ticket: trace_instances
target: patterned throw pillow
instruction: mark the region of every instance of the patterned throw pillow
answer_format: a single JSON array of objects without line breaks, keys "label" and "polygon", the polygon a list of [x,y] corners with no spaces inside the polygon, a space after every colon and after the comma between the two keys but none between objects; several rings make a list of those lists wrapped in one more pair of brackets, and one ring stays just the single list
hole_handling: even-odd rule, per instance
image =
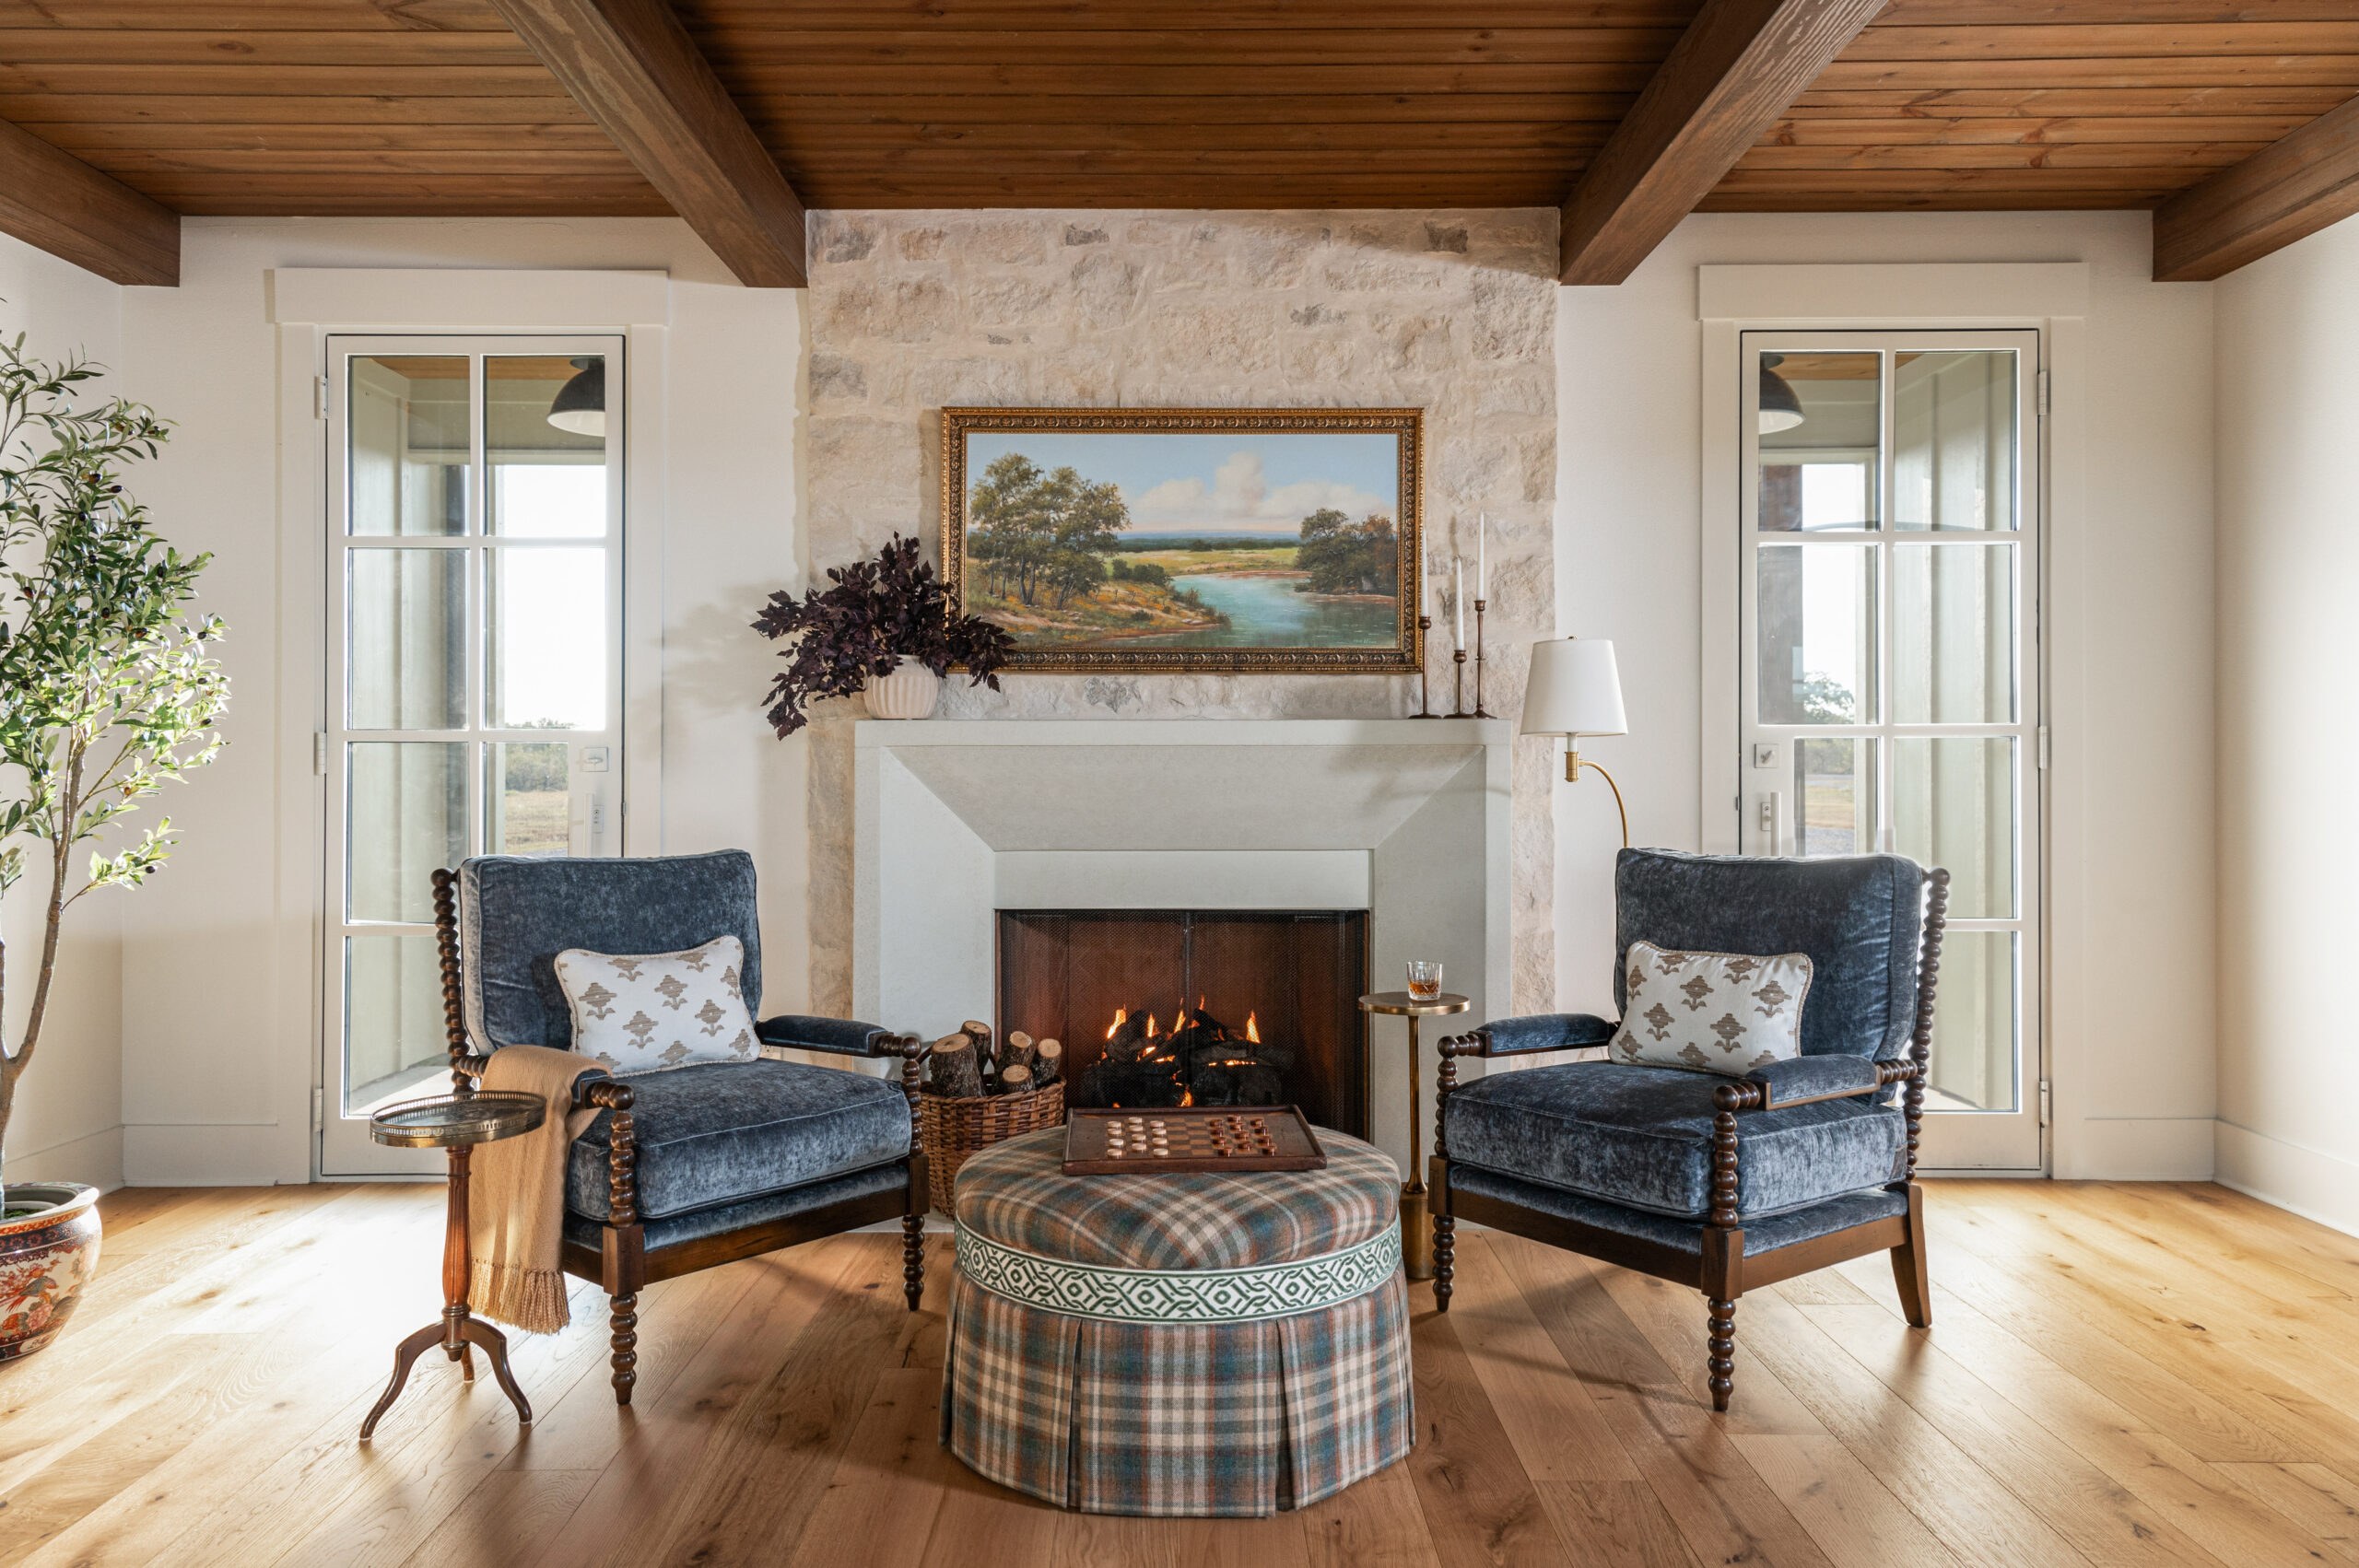
[{"label": "patterned throw pillow", "polygon": [[757,1040],[740,985],[745,949],[737,936],[725,935],[686,952],[650,955],[608,955],[580,949],[562,950],[555,959],[555,972],[571,1012],[574,1051],[598,1060],[617,1077],[710,1061],[750,1061],[757,1059]]},{"label": "patterned throw pillow", "polygon": [[1608,1049],[1614,1061],[1678,1068],[1737,1076],[1800,1054],[1799,1029],[1802,1004],[1813,977],[1812,960],[1802,953],[1766,957],[1666,950],[1646,942],[1634,942],[1626,954],[1625,1017]]}]

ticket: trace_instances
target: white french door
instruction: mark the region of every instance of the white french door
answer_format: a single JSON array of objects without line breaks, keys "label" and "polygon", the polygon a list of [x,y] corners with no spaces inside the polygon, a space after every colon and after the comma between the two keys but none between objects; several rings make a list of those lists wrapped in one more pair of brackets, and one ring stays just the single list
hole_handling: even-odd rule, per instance
[{"label": "white french door", "polygon": [[1894,850],[1953,873],[1919,1162],[1926,1168],[2036,1169],[2040,1164],[2039,514],[2036,332],[1746,332],[1743,333],[1739,840],[1749,853],[1812,857]]},{"label": "white french door", "polygon": [[371,1175],[440,1168],[440,1154],[380,1148],[368,1139],[367,1116],[377,1106],[448,1089],[446,1044],[430,875],[473,854],[608,855],[621,847],[622,339],[616,336],[331,336],[327,337],[327,708],[320,757],[326,782],[323,1175]]}]

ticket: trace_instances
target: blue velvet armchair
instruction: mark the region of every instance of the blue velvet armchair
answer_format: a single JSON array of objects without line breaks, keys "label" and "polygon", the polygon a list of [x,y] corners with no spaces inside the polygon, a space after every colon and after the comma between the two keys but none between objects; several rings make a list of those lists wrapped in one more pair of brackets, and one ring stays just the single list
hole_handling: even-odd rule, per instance
[{"label": "blue velvet armchair", "polygon": [[1801,1056],[1739,1077],[1606,1061],[1583,1061],[1457,1082],[1457,1060],[1606,1045],[1617,1025],[1590,1014],[1512,1018],[1442,1042],[1432,1191],[1438,1307],[1449,1310],[1457,1220],[1462,1218],[1701,1289],[1709,1307],[1709,1386],[1715,1410],[1726,1410],[1732,1387],[1735,1305],[1743,1291],[1886,1249],[1909,1323],[1931,1323],[1921,1189],[1913,1182],[1949,874],[1891,854],[1811,860],[1712,857],[1625,848],[1617,861],[1616,1006],[1625,1001],[1622,959],[1637,940],[1672,949],[1757,954],[1807,953],[1814,971],[1801,1019]]},{"label": "blue velvet armchair", "polygon": [[[573,1103],[599,1113],[568,1152],[562,1263],[565,1272],[599,1283],[612,1300],[612,1381],[618,1404],[629,1404],[636,1361],[637,1295],[645,1284],[891,1218],[903,1223],[906,1301],[916,1310],[922,1286],[921,1225],[929,1191],[915,1096],[924,1044],[862,1023],[791,1015],[758,1020],[756,1032],[764,1045],[902,1061],[899,1082],[782,1060],[701,1063],[619,1081],[585,1059]],[[453,1082],[467,1092],[496,1049],[514,1044],[571,1048],[571,1016],[555,976],[554,955],[570,946],[614,954],[675,953],[732,933],[745,945],[742,984],[748,1011],[759,1019],[760,956],[752,859],[742,851],[642,859],[475,858],[432,879]]]}]

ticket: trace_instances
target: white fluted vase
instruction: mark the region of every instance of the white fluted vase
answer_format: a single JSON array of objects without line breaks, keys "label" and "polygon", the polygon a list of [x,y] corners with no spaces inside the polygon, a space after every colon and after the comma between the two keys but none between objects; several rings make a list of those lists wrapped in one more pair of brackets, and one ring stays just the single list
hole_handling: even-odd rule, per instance
[{"label": "white fluted vase", "polygon": [[924,720],[932,715],[937,704],[944,682],[924,665],[904,659],[887,676],[871,676],[863,695],[871,717],[887,720]]}]

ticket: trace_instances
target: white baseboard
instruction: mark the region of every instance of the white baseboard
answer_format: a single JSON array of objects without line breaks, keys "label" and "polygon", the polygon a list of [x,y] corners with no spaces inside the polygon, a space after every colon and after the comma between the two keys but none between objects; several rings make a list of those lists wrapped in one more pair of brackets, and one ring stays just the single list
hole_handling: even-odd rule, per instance
[{"label": "white baseboard", "polygon": [[203,1126],[133,1124],[123,1128],[123,1179],[132,1186],[264,1186],[310,1183],[311,1175],[300,1129],[292,1139],[278,1124]]},{"label": "white baseboard", "polygon": [[107,1193],[124,1186],[124,1129],[120,1126],[35,1151],[10,1154],[6,1162],[5,1178],[7,1183],[60,1182],[83,1183]]},{"label": "white baseboard", "polygon": [[2287,1142],[2224,1121],[2215,1123],[2216,1179],[2220,1184],[2346,1234],[2359,1235],[2359,1161]]},{"label": "white baseboard", "polygon": [[2196,1181],[2212,1179],[2214,1167],[2214,1118],[2208,1117],[2091,1119],[2059,1124],[2053,1130],[2053,1174],[2058,1179]]}]

